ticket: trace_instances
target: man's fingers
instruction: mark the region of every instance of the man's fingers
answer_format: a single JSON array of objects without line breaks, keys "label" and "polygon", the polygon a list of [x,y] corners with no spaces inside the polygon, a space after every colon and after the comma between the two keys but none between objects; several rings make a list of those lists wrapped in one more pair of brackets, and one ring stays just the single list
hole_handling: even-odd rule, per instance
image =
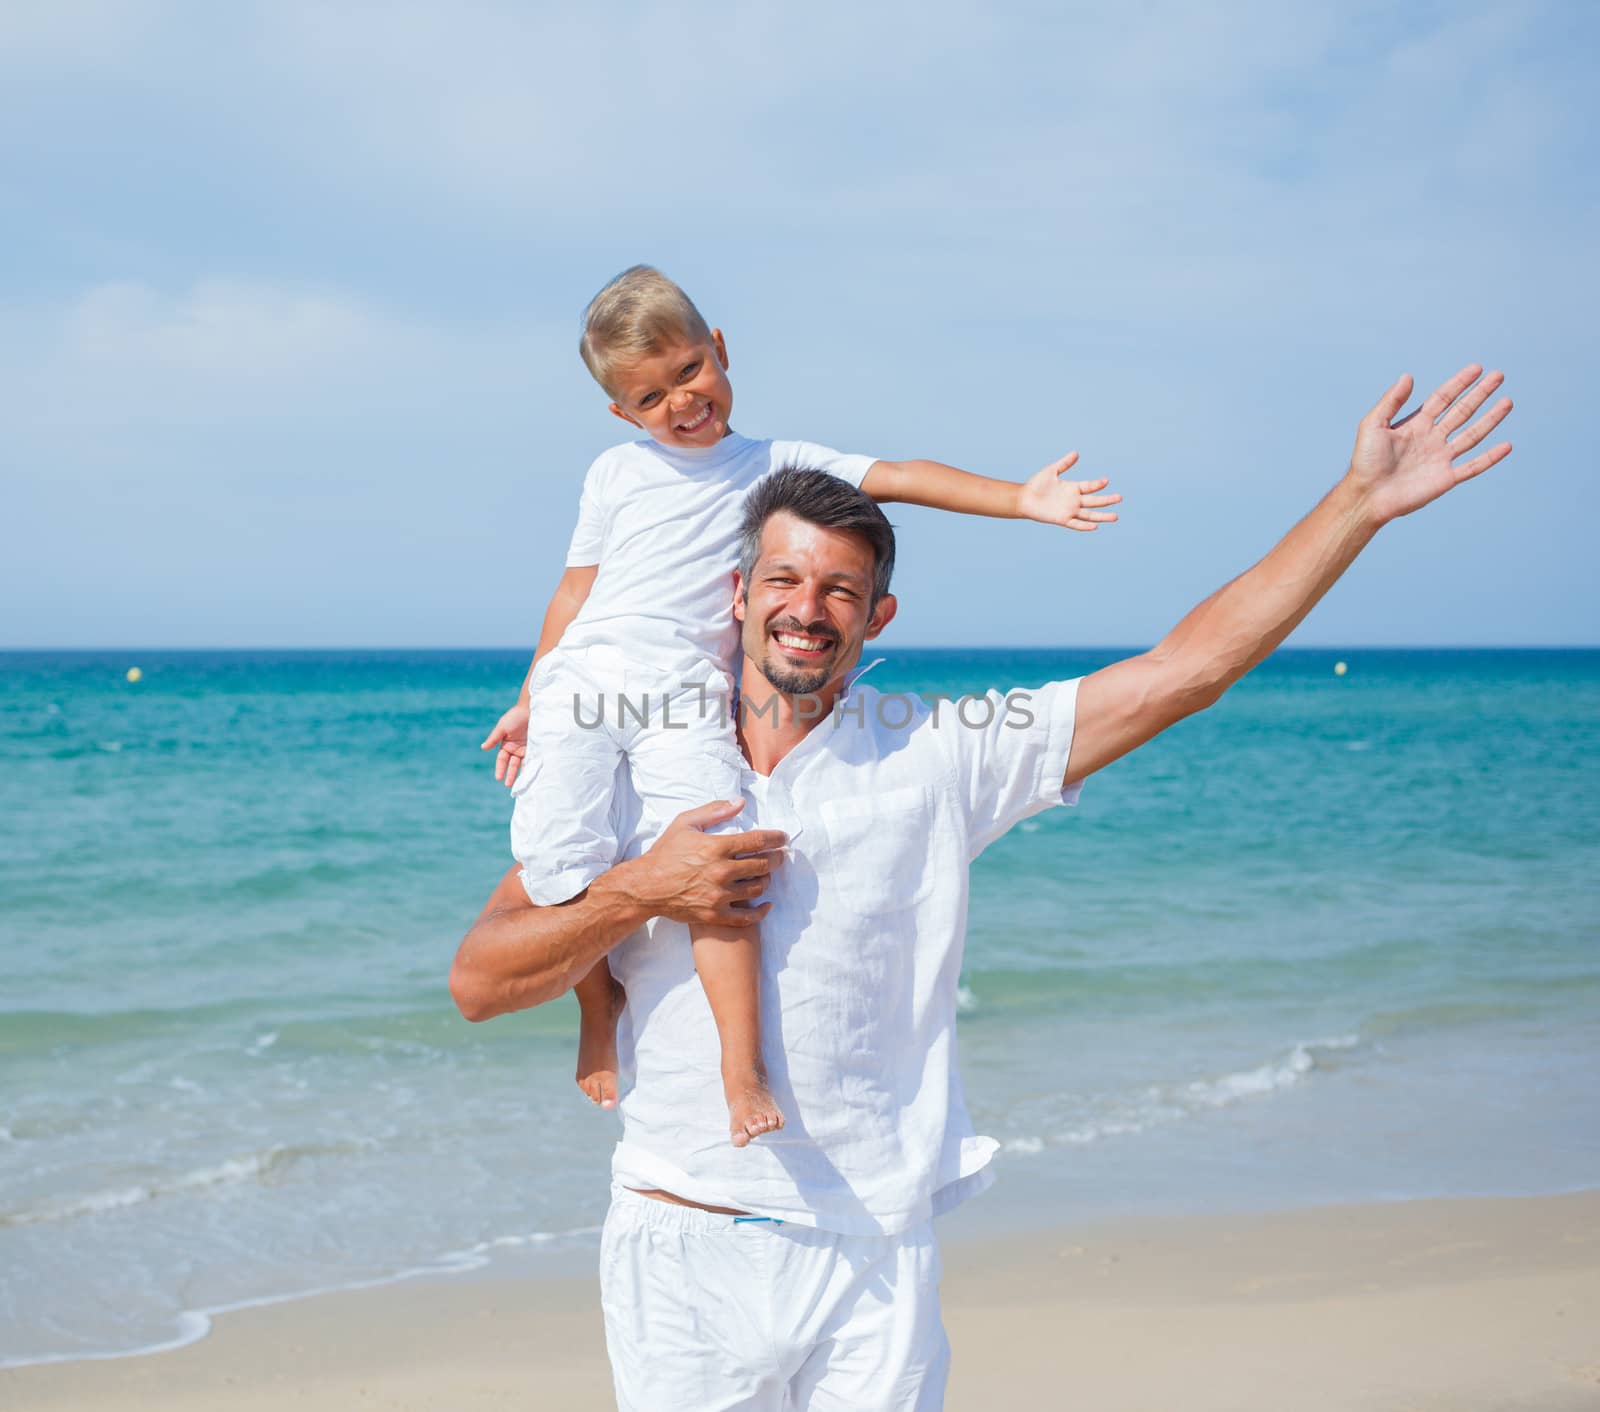
[{"label": "man's fingers", "polygon": [[702,869],[703,875],[717,887],[732,888],[747,882],[753,882],[764,888],[774,869],[781,861],[781,855],[762,855],[758,858],[738,859]]},{"label": "man's fingers", "polygon": [[1454,473],[1458,482],[1477,476],[1508,456],[1513,449],[1510,441],[1499,444],[1460,467],[1456,467]]},{"label": "man's fingers", "polygon": [[1468,365],[1437,388],[1425,400],[1418,411],[1431,421],[1437,419],[1463,391],[1479,377],[1483,370],[1481,365],[1473,363]]},{"label": "man's fingers", "polygon": [[728,856],[736,857],[749,854],[768,854],[783,849],[788,841],[788,836],[783,831],[770,829],[759,829],[718,839]]},{"label": "man's fingers", "polygon": [[1505,397],[1480,419],[1457,435],[1448,445],[1451,456],[1455,457],[1477,446],[1512,411],[1512,401]]},{"label": "man's fingers", "polygon": [[1488,398],[1504,381],[1504,375],[1497,370],[1488,373],[1463,396],[1448,408],[1437,424],[1449,436],[1467,423]]},{"label": "man's fingers", "polygon": [[673,819],[673,826],[685,826],[700,830],[704,830],[737,815],[743,806],[741,801],[715,800],[680,813]]},{"label": "man's fingers", "polygon": [[754,907],[737,906],[732,903],[724,904],[717,909],[717,920],[723,924],[742,927],[756,926],[766,915],[772,904],[768,902]]},{"label": "man's fingers", "polygon": [[1414,381],[1409,373],[1400,377],[1380,398],[1368,415],[1384,426],[1389,426],[1412,393]]},{"label": "man's fingers", "polygon": [[732,860],[702,869],[706,876],[719,887],[731,887],[744,880],[754,878],[764,878],[771,873],[771,865],[766,854],[757,858]]}]

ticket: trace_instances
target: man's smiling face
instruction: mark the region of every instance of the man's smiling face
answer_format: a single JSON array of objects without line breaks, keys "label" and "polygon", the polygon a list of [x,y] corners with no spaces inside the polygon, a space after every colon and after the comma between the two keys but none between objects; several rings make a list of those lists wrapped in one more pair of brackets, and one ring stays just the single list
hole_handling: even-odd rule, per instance
[{"label": "man's smiling face", "polygon": [[822,528],[785,511],[773,514],[762,528],[761,550],[747,583],[737,580],[734,613],[742,625],[741,637],[744,656],[777,690],[791,696],[816,693],[843,676],[859,659],[864,641],[877,635],[894,616],[896,605],[893,595],[885,595],[870,608],[876,563],[871,545],[860,533]]},{"label": "man's smiling face", "polygon": [[726,374],[728,359],[721,330],[712,330],[709,342],[674,340],[653,353],[619,367],[615,376],[615,400],[609,406],[613,414],[642,429],[657,443],[670,447],[708,449],[729,433],[733,390]]}]

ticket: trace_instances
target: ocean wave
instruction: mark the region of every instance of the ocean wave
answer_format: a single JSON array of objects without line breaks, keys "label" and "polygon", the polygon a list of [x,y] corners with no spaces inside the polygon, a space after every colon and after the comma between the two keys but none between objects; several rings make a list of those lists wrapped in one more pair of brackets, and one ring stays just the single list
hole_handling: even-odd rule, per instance
[{"label": "ocean wave", "polygon": [[1358,1035],[1346,1035],[1294,1045],[1287,1056],[1250,1069],[1224,1075],[1215,1079],[1190,1082],[1183,1093],[1195,1105],[1212,1108],[1225,1107],[1253,1097],[1262,1096],[1297,1085],[1319,1067],[1317,1056],[1355,1048],[1361,1043]]},{"label": "ocean wave", "polygon": [[1044,1140],[1036,1136],[1030,1135],[1008,1140],[1002,1144],[1002,1151],[1018,1155],[1035,1155],[1043,1151],[1045,1146]]},{"label": "ocean wave", "polygon": [[35,1207],[0,1213],[0,1228],[64,1222],[193,1192],[279,1178],[296,1163],[307,1158],[359,1150],[359,1145],[276,1145],[265,1150],[167,1178],[106,1189]]},{"label": "ocean wave", "polygon": [[223,890],[228,900],[272,901],[299,897],[304,891],[349,883],[358,883],[370,876],[370,866],[365,859],[345,863],[320,859],[311,863],[275,864],[254,873],[232,879]]},{"label": "ocean wave", "polygon": [[1004,1141],[1001,1150],[1017,1155],[1036,1155],[1049,1146],[1084,1146],[1111,1138],[1131,1136],[1255,1099],[1268,1097],[1301,1084],[1314,1073],[1334,1067],[1333,1055],[1358,1048],[1362,1042],[1359,1035],[1344,1035],[1297,1043],[1285,1054],[1253,1067],[1212,1077],[1149,1087],[1108,1116],[1047,1136],[1026,1134]]},{"label": "ocean wave", "polygon": [[66,1047],[116,1047],[147,1039],[189,1034],[203,1026],[253,1022],[263,1003],[255,995],[237,999],[208,1001],[188,1007],[114,1009],[71,1011],[56,1009],[0,1009],[0,1053],[27,1054],[56,1051]]},{"label": "ocean wave", "polygon": [[555,1232],[537,1231],[522,1235],[509,1235],[490,1238],[458,1251],[453,1251],[439,1257],[440,1261],[465,1268],[465,1263],[499,1250],[535,1247],[545,1247],[559,1243],[580,1242],[599,1235],[603,1227],[596,1225]]}]

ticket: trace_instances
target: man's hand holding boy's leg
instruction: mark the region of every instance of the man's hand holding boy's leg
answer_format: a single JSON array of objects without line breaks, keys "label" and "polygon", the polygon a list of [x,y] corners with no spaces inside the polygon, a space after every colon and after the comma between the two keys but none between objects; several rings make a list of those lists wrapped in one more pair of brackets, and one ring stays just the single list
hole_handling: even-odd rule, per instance
[{"label": "man's hand holding boy's leg", "polygon": [[645,854],[612,867],[579,896],[559,905],[540,907],[529,901],[515,865],[506,871],[458,949],[450,979],[451,992],[464,1016],[476,1022],[547,1002],[571,990],[614,947],[656,915],[687,923],[756,926],[769,908],[758,900],[787,840],[781,830],[759,829],[733,835],[709,835],[702,831],[736,816],[743,805],[732,801],[715,801],[679,814]]}]

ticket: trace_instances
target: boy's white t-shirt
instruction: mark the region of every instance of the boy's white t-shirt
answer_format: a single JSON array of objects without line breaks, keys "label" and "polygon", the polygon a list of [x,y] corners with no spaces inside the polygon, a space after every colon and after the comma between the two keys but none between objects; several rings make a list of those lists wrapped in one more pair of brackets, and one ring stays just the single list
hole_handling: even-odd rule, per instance
[{"label": "boy's white t-shirt", "polygon": [[578,521],[567,555],[568,567],[599,565],[593,588],[560,642],[565,649],[604,645],[625,650],[629,662],[665,673],[690,672],[708,660],[728,670],[738,649],[738,630],[732,616],[732,584],[745,496],[764,476],[784,467],[821,470],[859,486],[876,457],[845,454],[805,441],[755,440],[731,433],[711,448],[671,448],[647,439],[610,448],[593,462],[584,481]]}]

